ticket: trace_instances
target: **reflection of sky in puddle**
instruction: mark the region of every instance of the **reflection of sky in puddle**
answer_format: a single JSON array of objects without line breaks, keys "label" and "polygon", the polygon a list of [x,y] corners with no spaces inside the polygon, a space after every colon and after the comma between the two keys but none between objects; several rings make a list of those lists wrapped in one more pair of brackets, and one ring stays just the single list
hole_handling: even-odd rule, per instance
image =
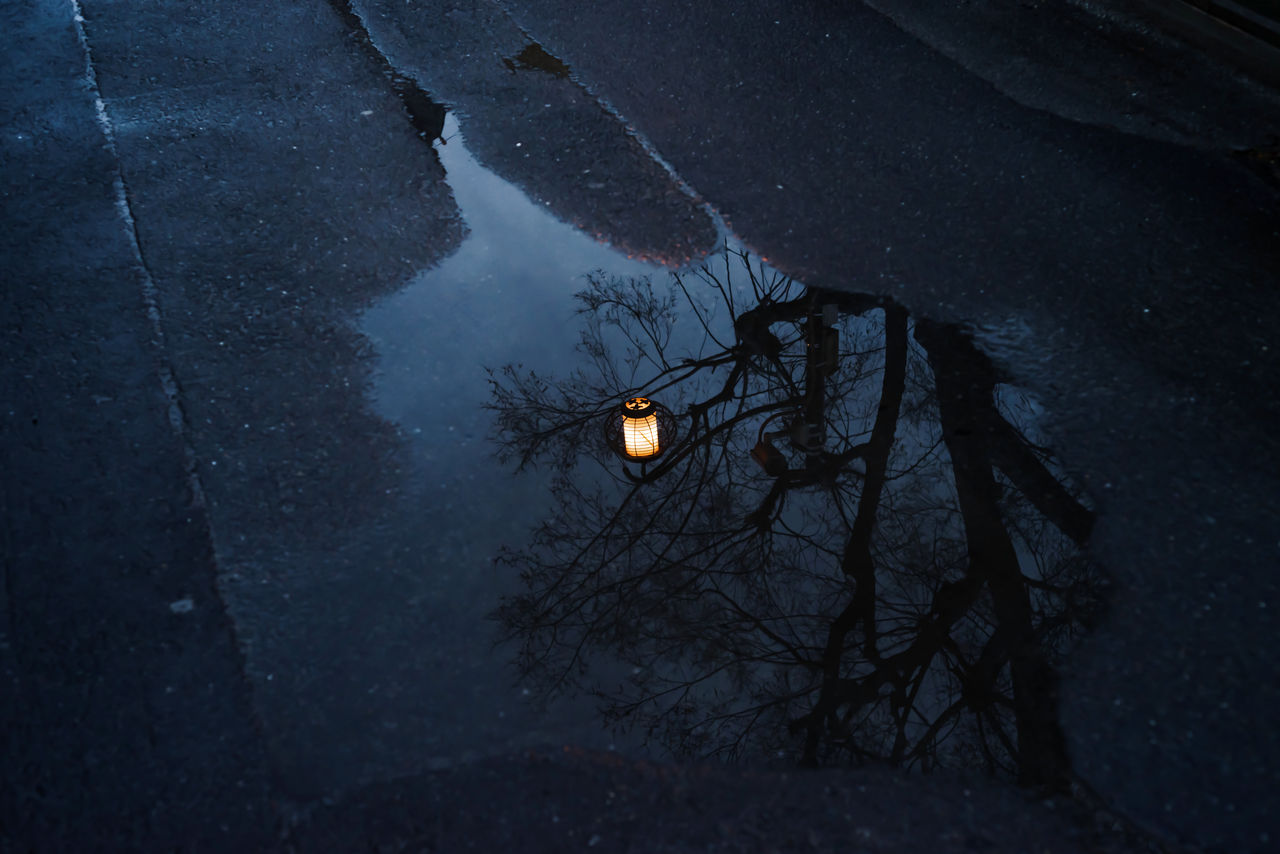
[{"label": "reflection of sky in puddle", "polygon": [[[1033,407],[1011,388],[992,395],[998,375],[961,331],[921,320],[913,326],[905,310],[864,295],[815,292],[840,319],[841,370],[824,369],[804,340],[823,324],[800,283],[781,283],[741,300],[742,271],[724,273],[723,312],[712,323],[747,377],[741,394],[796,410],[795,376],[827,370],[822,417],[849,448],[862,447],[857,474],[836,476],[844,462],[818,461],[816,479],[800,477],[808,465],[790,448],[792,480],[781,480],[788,501],[775,506],[768,495],[783,495],[750,462],[752,422],[705,459],[698,488],[646,493],[654,514],[639,534],[575,490],[555,493],[543,477],[514,478],[490,456],[487,367],[516,363],[561,378],[581,362],[574,296],[594,269],[625,278],[663,272],[621,257],[553,217],[475,162],[449,120],[441,160],[471,233],[456,253],[367,314],[363,327],[381,355],[374,405],[413,438],[416,536],[441,635],[433,650],[438,661],[459,664],[454,676],[432,684],[440,691],[454,687],[458,733],[472,736],[475,709],[512,709],[502,733],[591,743],[593,713],[573,699],[534,721],[500,681],[502,655],[480,653],[481,620],[524,570],[532,591],[506,627],[550,634],[560,664],[580,667],[591,638],[575,636],[581,613],[617,614],[617,626],[640,631],[606,653],[599,675],[615,683],[628,666],[639,694],[598,695],[617,709],[639,708],[666,695],[671,638],[694,652],[671,665],[680,679],[691,671],[702,694],[683,692],[675,716],[704,714],[714,733],[723,721],[745,720],[747,731],[727,731],[730,745],[740,744],[765,708],[773,715],[757,747],[788,758],[784,721],[796,721],[795,698],[813,699],[804,750],[816,762],[820,743],[838,754],[872,713],[898,715],[892,707],[875,709],[890,684],[907,697],[907,674],[919,672],[898,738],[919,737],[919,759],[971,689],[1004,691],[999,660],[988,682],[967,674],[988,656],[992,616],[982,590],[1000,582],[1003,599],[995,612],[1003,631],[1033,631],[1032,601],[1054,621],[1094,595],[1095,575],[1074,549],[1086,539],[1093,516],[1025,440]],[[848,670],[878,700],[850,703],[839,727],[832,724],[841,702],[811,678],[837,612],[848,613],[848,578],[874,572],[876,604],[866,634],[892,664],[870,663],[844,641],[822,671]],[[488,562],[501,545],[522,546],[533,526],[551,513],[591,527],[590,546],[554,539],[495,571]],[[1018,667],[1049,673],[1048,654],[1062,654],[1076,627],[1069,619],[1040,652],[1020,654]],[[785,384],[763,360],[747,360],[735,339],[767,347],[773,327],[790,328],[773,350]],[[608,603],[540,594],[567,578],[574,590],[599,590]],[[683,393],[714,401],[713,360]],[[778,694],[774,665],[794,659],[804,665]],[[679,357],[689,331],[701,340],[700,324],[685,326],[665,355]],[[767,526],[768,573],[740,571],[756,565]],[[703,730],[667,747],[702,751]],[[738,513],[773,506],[753,525],[742,526]],[[566,404],[570,413],[599,412],[595,399]],[[660,715],[634,722],[658,732],[668,723]],[[992,436],[988,441],[965,439],[979,421]],[[872,725],[859,749],[883,748]],[[723,657],[744,656],[727,682]],[[976,542],[987,557],[975,564],[965,551]],[[670,542],[694,519],[685,545]],[[953,754],[960,762],[975,745],[962,743]],[[629,517],[647,505],[638,497],[628,508]],[[716,612],[721,596],[739,609]],[[708,536],[732,546],[701,547]],[[781,635],[754,627],[788,625]],[[1034,598],[1023,580],[1042,582]],[[680,572],[656,572],[669,561]]]},{"label": "reflection of sky in puddle", "polygon": [[585,275],[596,269],[619,275],[644,275],[660,268],[628,259],[553,217],[515,187],[478,164],[466,148],[455,118],[448,116],[443,134],[449,143],[437,146],[451,189],[470,231],[459,250],[435,267],[421,272],[404,288],[367,312],[361,326],[380,355],[373,396],[376,410],[412,437],[423,511],[441,581],[458,572],[467,573],[472,594],[469,610],[477,614],[494,605],[502,585],[486,567],[499,545],[518,542],[540,518],[544,482],[538,477],[515,478],[492,457],[492,446],[486,439],[491,416],[482,408],[489,396],[486,369],[519,362],[546,372],[566,372],[575,364],[577,333],[572,296],[585,285]]},{"label": "reflection of sky in puddle", "polygon": [[[494,625],[483,618],[516,581],[491,563],[501,545],[520,545],[545,512],[547,482],[539,475],[515,477],[493,457],[493,446],[487,439],[491,417],[483,407],[490,393],[485,370],[517,362],[542,371],[568,372],[577,360],[573,294],[585,287],[585,275],[595,270],[626,276],[652,274],[660,268],[630,260],[551,216],[510,184],[478,164],[466,148],[453,115],[445,122],[446,145],[437,147],[456,201],[471,231],[459,249],[439,265],[419,273],[406,287],[367,311],[360,326],[379,356],[372,397],[377,413],[397,424],[410,441],[416,465],[407,488],[421,512],[414,545],[431,577],[423,579],[438,604],[430,608],[441,634],[433,654],[463,667],[462,684],[475,698],[454,697],[460,706],[457,724],[478,710],[507,709],[498,714],[534,742],[549,719],[531,720],[511,705],[519,689],[494,684],[512,678],[503,658],[488,651]],[[557,731],[574,730],[573,741],[588,742],[594,714],[584,702],[581,708],[552,710]],[[443,672],[435,677],[438,690],[448,690],[460,678]],[[451,737],[458,749],[473,740],[460,731]],[[492,741],[477,728],[479,743]]]},{"label": "reflection of sky in puddle", "polygon": [[476,461],[489,453],[480,446],[489,421],[479,407],[488,397],[484,368],[511,363],[537,364],[539,370],[565,371],[572,363],[577,333],[571,296],[584,286],[584,275],[598,268],[618,275],[643,275],[660,269],[626,258],[553,217],[522,194],[520,190],[479,165],[464,146],[455,117],[449,115],[443,132],[449,144],[437,147],[450,185],[471,232],[459,250],[436,267],[419,273],[408,286],[367,313],[362,327],[382,357],[374,397],[378,413],[400,424],[405,431],[423,438],[427,460],[449,460],[454,471],[462,470],[461,460]]}]

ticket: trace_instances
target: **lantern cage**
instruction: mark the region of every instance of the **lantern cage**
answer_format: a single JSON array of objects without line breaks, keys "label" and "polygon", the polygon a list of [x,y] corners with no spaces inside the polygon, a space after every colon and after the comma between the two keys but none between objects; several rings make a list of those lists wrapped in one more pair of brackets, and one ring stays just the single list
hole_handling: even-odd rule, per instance
[{"label": "lantern cage", "polygon": [[644,397],[633,397],[625,400],[609,413],[604,422],[604,437],[609,449],[625,460],[643,463],[657,458],[675,443],[678,428],[676,416],[662,404]]}]

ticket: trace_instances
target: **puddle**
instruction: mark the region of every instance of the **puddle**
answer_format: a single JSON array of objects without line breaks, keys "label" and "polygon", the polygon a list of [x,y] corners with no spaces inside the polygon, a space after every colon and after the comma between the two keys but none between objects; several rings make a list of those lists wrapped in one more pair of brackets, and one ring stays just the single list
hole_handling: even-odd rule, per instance
[{"label": "puddle", "polygon": [[491,449],[483,443],[490,419],[481,407],[489,400],[486,367],[525,362],[564,371],[576,365],[573,294],[583,287],[586,275],[598,270],[612,275],[633,277],[664,274],[662,267],[628,259],[552,216],[503,179],[478,164],[467,149],[456,118],[449,116],[442,127],[446,144],[437,149],[456,201],[471,232],[458,251],[436,267],[420,273],[404,289],[367,312],[361,326],[381,357],[374,406],[420,442],[425,462],[448,467],[449,474],[472,474],[488,468]]},{"label": "puddle", "polygon": [[[438,632],[433,636],[430,657],[443,664],[435,689],[453,692],[459,684],[469,697],[448,713],[450,755],[503,750],[519,745],[569,742],[605,746],[610,743],[587,701],[556,705],[553,714],[542,716],[524,703],[508,663],[491,651],[497,625],[486,619],[501,594],[515,591],[515,572],[493,564],[499,545],[522,543],[545,509],[546,477],[536,471],[515,478],[496,461],[488,436],[492,428],[486,368],[521,362],[570,371],[577,363],[573,297],[593,270],[630,278],[661,273],[659,267],[629,259],[559,220],[474,160],[455,116],[444,119],[438,154],[469,233],[456,252],[366,312],[360,325],[379,357],[373,392],[373,407],[409,440],[414,467],[407,492],[417,523],[405,525],[423,536],[422,543],[404,545],[425,554],[420,565]],[[493,721],[489,709],[503,708],[502,721]],[[468,673],[459,679],[448,662]]]},{"label": "puddle", "polygon": [[[435,564],[469,581],[452,592],[470,613],[496,607],[500,625],[516,643],[524,687],[540,698],[595,696],[607,725],[620,727],[661,755],[827,764],[878,760],[919,768],[978,767],[1032,784],[1057,784],[1068,771],[1054,692],[1056,665],[1100,614],[1102,577],[1083,553],[1094,515],[1037,437],[1038,405],[1002,380],[962,330],[910,317],[901,306],[872,295],[812,290],[731,249],[680,275],[627,259],[553,217],[476,163],[451,115],[438,153],[471,234],[456,253],[367,314],[362,327],[380,354],[375,407],[413,439],[423,481],[423,522],[444,534]],[[663,401],[680,421],[676,443],[642,469],[613,457],[600,427],[609,411],[633,393]],[[523,461],[540,473],[513,479],[510,468]],[[506,543],[500,572],[488,563]]]},{"label": "puddle", "polygon": [[[1082,553],[1094,516],[1036,438],[1037,403],[1001,383],[995,368],[958,328],[910,318],[903,308],[869,294],[814,291],[731,252],[718,263],[654,289],[623,280],[593,279],[594,312],[581,319],[600,330],[599,360],[572,376],[508,374],[497,392],[507,453],[561,470],[541,538],[513,556],[527,589],[502,607],[502,624],[522,641],[521,665],[530,684],[554,690],[566,679],[601,698],[606,718],[643,730],[675,755],[821,764],[878,761],[919,768],[978,767],[1033,785],[1064,786],[1070,767],[1056,713],[1055,666],[1100,614],[1102,577]],[[599,394],[628,359],[617,343],[652,342],[635,391],[665,402],[681,418],[681,438],[644,470],[626,473],[599,436],[599,422],[621,399]],[[707,320],[701,346],[690,351],[660,345],[691,318]],[[627,663],[626,682],[600,680],[582,668],[594,655]]]},{"label": "puddle", "polygon": [[[993,365],[958,327],[910,318],[904,308],[875,295],[811,290],[732,250],[704,268],[654,284],[594,276],[582,318],[596,358],[573,374],[508,372],[495,391],[505,453],[558,471],[538,539],[509,555],[526,588],[499,611],[504,627],[521,641],[520,665],[529,684],[554,692],[568,682],[600,699],[606,720],[642,732],[675,756],[812,764],[887,762],[912,768],[982,768],[1028,785],[1066,787],[1070,769],[1056,707],[1056,666],[1101,615],[1103,577],[1083,552],[1095,517],[1037,437],[1038,405],[1002,380]],[[620,462],[601,435],[602,419],[632,393],[663,401],[677,417],[679,439],[644,468]],[[677,327],[698,329],[696,345],[678,344]],[[594,657],[609,663],[609,677],[591,672]],[[628,676],[613,677],[620,660]]]},{"label": "puddle", "polygon": [[549,53],[540,45],[536,43],[532,43],[523,48],[516,56],[503,59],[505,66],[512,71],[522,71],[529,70],[538,71],[549,74],[557,78],[568,78],[571,72],[570,68],[562,61]]}]

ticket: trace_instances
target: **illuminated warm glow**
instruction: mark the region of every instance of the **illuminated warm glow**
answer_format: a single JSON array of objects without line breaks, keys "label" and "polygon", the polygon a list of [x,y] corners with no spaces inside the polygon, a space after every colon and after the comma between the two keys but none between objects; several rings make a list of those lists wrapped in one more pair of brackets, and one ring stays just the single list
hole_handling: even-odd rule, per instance
[{"label": "illuminated warm glow", "polygon": [[658,429],[658,418],[656,413],[640,418],[624,418],[622,427],[625,451],[628,456],[636,458],[645,458],[653,456],[659,452]]}]

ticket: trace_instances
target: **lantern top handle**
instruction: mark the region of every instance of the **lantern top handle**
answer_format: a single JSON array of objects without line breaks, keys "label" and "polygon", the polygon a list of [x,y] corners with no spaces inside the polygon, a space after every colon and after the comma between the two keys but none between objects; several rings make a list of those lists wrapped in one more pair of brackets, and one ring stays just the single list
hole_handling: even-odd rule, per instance
[{"label": "lantern top handle", "polygon": [[625,400],[622,405],[623,412],[626,417],[632,418],[645,417],[652,413],[657,405],[651,400],[644,397],[633,397]]}]

